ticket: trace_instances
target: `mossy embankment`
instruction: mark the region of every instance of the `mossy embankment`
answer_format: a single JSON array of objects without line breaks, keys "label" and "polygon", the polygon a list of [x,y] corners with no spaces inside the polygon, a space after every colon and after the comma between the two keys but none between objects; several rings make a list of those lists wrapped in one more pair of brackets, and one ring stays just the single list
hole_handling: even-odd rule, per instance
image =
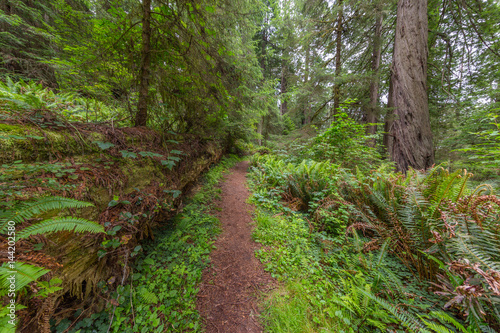
[{"label": "mossy embankment", "polygon": [[21,294],[20,300],[27,308],[18,312],[22,320],[19,327],[23,331],[36,330],[45,325],[51,317],[62,318],[69,313],[68,309],[83,308],[100,310],[106,301],[99,297],[99,282],[105,281],[109,288],[117,288],[130,273],[126,263],[132,261],[142,239],[154,237],[154,229],[174,214],[182,204],[183,195],[207,168],[221,158],[224,152],[224,146],[220,141],[189,135],[166,134],[143,128],[116,128],[109,125],[57,123],[54,119],[44,122],[0,123],[0,195],[4,201],[2,209],[11,209],[15,203],[41,195],[56,195],[75,198],[93,203],[94,207],[79,210],[58,212],[53,214],[78,216],[98,222],[106,228],[106,234],[90,235],[79,235],[69,232],[60,232],[52,235],[32,237],[18,243],[17,260],[52,269],[43,279],[48,280],[53,277],[60,277],[63,281],[63,290],[46,298],[23,298]]}]

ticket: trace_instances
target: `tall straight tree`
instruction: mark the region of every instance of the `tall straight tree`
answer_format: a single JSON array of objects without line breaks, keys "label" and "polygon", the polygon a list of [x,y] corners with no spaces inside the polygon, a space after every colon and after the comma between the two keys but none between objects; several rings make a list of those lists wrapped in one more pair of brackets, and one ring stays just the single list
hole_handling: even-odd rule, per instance
[{"label": "tall straight tree", "polygon": [[142,32],[142,44],[141,59],[140,78],[139,97],[135,122],[135,126],[146,126],[148,114],[149,81],[151,61],[151,50],[150,46],[151,34],[151,0],[143,0]]},{"label": "tall straight tree", "polygon": [[[335,68],[335,79],[338,80],[341,74],[342,68],[341,56],[342,40],[343,18],[343,0],[338,0],[338,7],[336,33],[336,39]],[[333,89],[334,91],[334,100],[333,111],[335,114],[340,107],[340,83],[336,82]]]},{"label": "tall straight tree", "polygon": [[391,156],[396,163],[397,169],[404,172],[410,167],[418,169],[426,169],[434,163],[434,156],[428,106],[427,84],[428,32],[427,0],[398,0],[396,31],[392,67],[389,106],[394,109],[394,119],[390,131],[392,139]]},{"label": "tall straight tree", "polygon": [[[377,5],[375,17],[375,30],[372,43],[373,45],[371,67],[373,72],[373,76],[370,81],[369,92],[370,102],[369,100],[369,105],[366,109],[366,123],[373,124],[377,122],[377,105],[379,97],[379,74],[380,64],[382,45],[381,41],[382,35],[383,11]],[[377,126],[375,125],[371,125],[366,128],[367,134],[372,135],[376,134]],[[374,147],[375,143],[375,139],[374,138],[371,143]]]}]

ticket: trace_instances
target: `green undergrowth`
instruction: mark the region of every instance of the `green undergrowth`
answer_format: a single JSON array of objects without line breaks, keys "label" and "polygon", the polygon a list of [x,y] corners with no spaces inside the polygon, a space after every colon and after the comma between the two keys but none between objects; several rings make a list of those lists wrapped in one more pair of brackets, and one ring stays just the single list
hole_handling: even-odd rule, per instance
[{"label": "green undergrowth", "polygon": [[290,212],[285,208],[280,212],[275,202],[271,210],[269,202],[257,202],[254,195],[252,201],[258,205],[255,219],[257,227],[254,232],[254,239],[263,245],[256,255],[265,264],[265,269],[281,282],[279,288],[271,293],[265,300],[264,320],[268,332],[386,332],[390,330],[394,332],[405,332],[404,324],[375,300],[377,294],[389,294],[407,311],[416,315],[424,311],[438,311],[443,304],[435,295],[428,293],[426,284],[418,281],[409,270],[396,259],[379,252],[367,254],[362,253],[362,240],[347,245],[343,236],[330,237],[323,233],[311,233],[306,216],[299,213]]},{"label": "green undergrowth", "polygon": [[[373,286],[373,279],[359,271],[341,268],[350,262],[354,253],[348,250],[325,253],[326,247],[335,248],[343,241],[339,238],[329,238],[323,234],[311,234],[305,217],[297,213],[290,213],[283,215],[276,209],[270,210],[268,204],[257,203],[256,228],[254,234],[255,241],[262,243],[263,247],[256,255],[264,263],[265,269],[281,282],[281,286],[265,299],[264,321],[268,332],[357,332],[370,322],[374,324],[369,331],[378,332],[385,332],[389,324],[395,322],[384,309],[358,290],[360,288],[370,292]],[[342,294],[342,278],[346,281],[358,281],[353,285],[346,286],[354,290],[355,294]]]},{"label": "green undergrowth", "polygon": [[265,264],[265,269],[281,282],[279,288],[265,298],[264,321],[268,332],[495,332],[499,301],[492,276],[497,277],[498,252],[495,247],[488,249],[488,244],[496,244],[498,231],[492,227],[498,219],[499,200],[487,185],[472,189],[466,184],[470,176],[465,170],[452,173],[441,167],[436,167],[425,174],[411,170],[406,176],[379,169],[364,173],[359,171],[354,174],[326,161],[305,160],[294,164],[272,154],[253,157],[249,181],[252,192],[251,202],[256,205],[254,239],[263,245],[256,255]]},{"label": "green undergrowth", "polygon": [[[104,297],[108,300],[105,311],[93,314],[72,326],[68,332],[78,333],[111,332],[171,332],[202,331],[202,326],[200,317],[195,307],[197,293],[203,270],[210,262],[209,255],[213,248],[214,237],[220,232],[218,219],[210,215],[215,199],[219,197],[220,190],[217,186],[226,171],[239,161],[237,157],[231,156],[224,159],[204,176],[203,186],[185,205],[182,212],[156,231],[155,240],[142,245],[143,251],[130,267],[130,278],[115,291],[107,291],[106,282],[100,282]],[[53,332],[63,332],[69,328],[72,320],[66,319],[53,326]],[[79,316],[77,311],[75,318]]]}]

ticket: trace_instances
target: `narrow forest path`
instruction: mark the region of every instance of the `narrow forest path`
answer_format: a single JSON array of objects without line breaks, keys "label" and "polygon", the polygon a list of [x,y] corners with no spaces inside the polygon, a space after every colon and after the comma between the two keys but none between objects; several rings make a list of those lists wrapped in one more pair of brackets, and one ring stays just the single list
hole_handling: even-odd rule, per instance
[{"label": "narrow forest path", "polygon": [[204,270],[197,302],[197,308],[204,319],[207,333],[219,333],[262,332],[262,328],[259,322],[257,298],[259,291],[264,291],[270,289],[273,281],[269,273],[265,272],[262,265],[254,254],[259,245],[252,240],[252,220],[251,215],[252,207],[245,202],[250,194],[245,184],[249,161],[244,161],[237,164],[225,178],[225,182],[221,183],[222,192],[219,206],[221,210],[217,215],[222,225],[222,232],[215,243],[216,248],[211,255],[211,266]]}]

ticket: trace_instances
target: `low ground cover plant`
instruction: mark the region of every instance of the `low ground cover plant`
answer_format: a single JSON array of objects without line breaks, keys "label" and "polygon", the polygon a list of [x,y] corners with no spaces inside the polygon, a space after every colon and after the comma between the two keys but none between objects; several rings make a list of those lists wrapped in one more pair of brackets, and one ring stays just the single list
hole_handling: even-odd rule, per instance
[{"label": "low ground cover plant", "polygon": [[[264,249],[258,254],[269,270],[285,283],[283,289],[270,298],[267,316],[270,331],[324,331],[365,332],[403,330],[419,332],[477,332],[498,330],[500,321],[499,310],[500,302],[499,238],[500,200],[490,185],[471,186],[470,182],[471,174],[464,170],[452,172],[439,165],[425,172],[410,170],[406,175],[395,173],[383,165],[371,171],[349,171],[326,161],[305,160],[293,163],[278,155],[268,154],[254,157],[250,181],[254,192],[252,200],[258,205],[256,239],[264,244]],[[301,324],[286,321],[284,311],[300,312],[300,308],[309,309],[301,314],[306,323]],[[294,310],[289,306],[290,302],[299,306]]]}]

